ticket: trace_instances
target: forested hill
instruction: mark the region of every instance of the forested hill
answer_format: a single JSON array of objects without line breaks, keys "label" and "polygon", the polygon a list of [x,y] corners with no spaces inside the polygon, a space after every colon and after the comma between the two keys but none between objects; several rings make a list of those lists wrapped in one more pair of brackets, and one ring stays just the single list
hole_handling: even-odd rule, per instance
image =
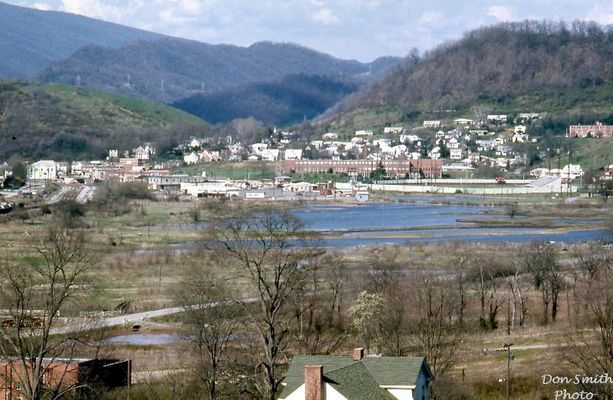
[{"label": "forested hill", "polygon": [[296,74],[298,75],[288,75],[279,80],[253,83],[208,94],[202,94],[193,96],[175,103],[175,107],[182,109],[212,123],[225,123],[234,119],[251,117],[270,125],[283,126],[303,121],[304,118],[311,119],[335,104],[347,95],[357,90],[359,86],[354,80],[341,80],[319,75]]},{"label": "forested hill", "polygon": [[129,150],[145,142],[153,142],[162,152],[192,135],[208,135],[210,126],[203,121],[187,113],[161,104],[64,85],[40,85],[0,80],[0,161],[15,155],[30,158],[48,158],[62,160],[86,159],[105,157],[109,148]]},{"label": "forested hill", "polygon": [[342,60],[295,44],[262,42],[246,47],[227,45],[214,45],[180,39],[165,38],[157,41],[142,41],[130,44],[118,49],[90,46],[81,49],[66,60],[52,64],[38,76],[41,81],[74,84],[78,81],[82,85],[93,89],[168,102],[175,101],[196,94],[214,91],[258,81],[278,79],[288,74],[305,73],[339,77],[352,76],[369,72],[374,75],[398,61],[394,58],[377,60],[373,67],[356,61]]},{"label": "forested hill", "polygon": [[117,47],[138,39],[149,40],[157,39],[164,36],[157,34],[64,12],[45,11],[11,5],[0,2],[0,77],[30,78],[52,61],[61,60],[69,56],[78,49],[86,45],[95,44],[112,47]]},{"label": "forested hill", "polygon": [[508,110],[518,107],[525,110],[532,106],[536,110],[549,108],[561,110],[580,106],[586,94],[590,93],[590,99],[598,98],[599,104],[605,107],[613,102],[613,29],[600,27],[596,24],[579,22],[569,24],[526,21],[521,23],[509,23],[480,29],[467,33],[461,40],[441,46],[421,58],[414,55],[407,57],[402,65],[384,79],[376,82],[353,97],[340,108],[337,115],[347,115],[377,108],[399,108],[404,115],[413,115],[433,110],[457,110],[469,107],[478,103]]}]

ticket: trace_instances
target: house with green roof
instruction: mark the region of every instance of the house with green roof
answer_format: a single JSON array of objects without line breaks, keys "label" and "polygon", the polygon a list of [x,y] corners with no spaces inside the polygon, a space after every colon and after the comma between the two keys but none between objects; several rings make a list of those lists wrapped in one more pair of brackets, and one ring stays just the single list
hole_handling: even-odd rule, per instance
[{"label": "house with green roof", "polygon": [[429,384],[433,378],[425,359],[421,357],[386,357],[372,356],[364,357],[364,351],[361,347],[353,350],[352,356],[297,356],[292,360],[283,383],[284,387],[280,396],[279,400],[429,400]]}]

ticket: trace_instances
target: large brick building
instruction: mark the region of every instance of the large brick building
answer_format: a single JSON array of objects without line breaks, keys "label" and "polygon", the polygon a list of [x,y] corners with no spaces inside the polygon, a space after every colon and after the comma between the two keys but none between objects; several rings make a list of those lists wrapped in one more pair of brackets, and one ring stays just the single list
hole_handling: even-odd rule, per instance
[{"label": "large brick building", "polygon": [[[89,389],[94,390],[101,388],[105,389],[126,386],[130,386],[131,374],[131,360],[75,359],[52,359],[45,364],[45,370],[42,377],[42,384],[44,389],[54,390],[59,387],[64,390],[73,389],[83,392]],[[32,380],[32,366],[23,367],[21,360],[14,360],[0,360],[0,399],[15,400],[23,398],[23,393],[20,389],[26,374]]]},{"label": "large brick building", "polygon": [[283,169],[284,173],[326,173],[331,171],[333,173],[345,173],[349,175],[355,175],[368,176],[371,172],[375,170],[380,162],[382,163],[388,175],[392,176],[401,177],[408,175],[429,178],[442,178],[442,160],[421,159],[419,160],[386,160],[380,161],[374,160],[335,160],[325,159],[323,160],[287,160],[283,162]]},{"label": "large brick building", "polygon": [[568,136],[573,137],[579,137],[581,138],[586,137],[605,138],[609,138],[613,137],[613,125],[604,125],[600,122],[597,121],[594,125],[570,125],[568,132]]}]

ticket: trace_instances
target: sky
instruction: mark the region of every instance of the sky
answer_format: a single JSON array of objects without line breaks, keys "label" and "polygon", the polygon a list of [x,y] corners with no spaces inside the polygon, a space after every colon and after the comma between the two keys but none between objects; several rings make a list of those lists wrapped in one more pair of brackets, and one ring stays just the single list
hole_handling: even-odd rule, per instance
[{"label": "sky", "polygon": [[468,30],[501,22],[531,19],[560,21],[591,20],[605,25],[613,24],[613,1],[608,0],[410,0],[137,0],[2,0],[12,4],[41,9],[68,12],[165,34],[214,44],[223,43],[245,46],[258,41],[293,42],[346,59],[355,59],[366,62],[381,56],[406,56],[413,47],[423,52],[443,42],[460,38]]}]

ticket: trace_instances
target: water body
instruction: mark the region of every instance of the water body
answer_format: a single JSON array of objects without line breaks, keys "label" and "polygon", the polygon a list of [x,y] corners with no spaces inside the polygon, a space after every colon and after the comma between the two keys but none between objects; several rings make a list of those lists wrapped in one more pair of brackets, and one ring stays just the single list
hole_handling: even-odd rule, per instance
[{"label": "water body", "polygon": [[398,244],[416,242],[434,242],[459,240],[477,242],[498,242],[521,243],[536,241],[576,242],[596,240],[609,241],[613,239],[607,229],[587,229],[586,225],[579,225],[589,221],[565,219],[555,222],[566,227],[564,231],[544,228],[508,227],[480,227],[476,224],[461,221],[467,219],[476,220],[501,217],[501,215],[492,215],[491,211],[500,211],[500,207],[491,207],[479,205],[449,205],[394,203],[371,203],[356,206],[316,205],[292,212],[304,221],[305,229],[330,234],[322,243],[325,247],[345,247],[378,244]]},{"label": "water body", "polygon": [[143,346],[152,345],[166,345],[188,340],[185,336],[174,334],[150,333],[134,333],[136,334],[123,335],[111,337],[104,340],[104,344],[127,345]]},{"label": "water body", "polygon": [[[107,338],[103,341],[105,344],[140,346],[163,346],[187,341],[191,339],[191,336],[171,333],[133,333],[135,334],[120,335]],[[246,340],[248,336],[244,335],[233,335],[226,338],[228,338],[233,341]]]}]

